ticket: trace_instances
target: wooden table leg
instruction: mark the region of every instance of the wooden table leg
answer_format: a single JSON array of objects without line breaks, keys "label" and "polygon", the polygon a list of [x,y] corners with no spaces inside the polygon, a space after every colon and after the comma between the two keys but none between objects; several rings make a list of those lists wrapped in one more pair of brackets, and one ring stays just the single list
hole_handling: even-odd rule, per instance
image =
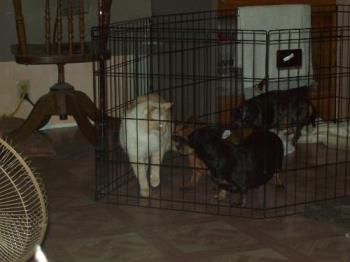
[{"label": "wooden table leg", "polygon": [[81,110],[85,112],[85,113],[92,121],[96,121],[99,116],[100,112],[97,108],[96,106],[86,94],[80,91],[74,90],[73,93],[76,98],[78,103],[81,108]]},{"label": "wooden table leg", "polygon": [[44,119],[39,125],[37,129],[38,130],[39,130],[45,126],[47,125],[51,118],[51,115],[49,115],[44,118]]},{"label": "wooden table leg", "polygon": [[6,134],[7,138],[14,144],[16,144],[21,141],[29,137],[33,132],[37,130],[39,126],[48,119],[48,116],[52,115],[55,111],[55,97],[53,93],[48,93],[40,98],[32,110],[27,118],[21,126],[15,130],[10,132],[11,133]]},{"label": "wooden table leg", "polygon": [[78,99],[74,94],[68,95],[67,96],[67,102],[68,114],[73,116],[76,121],[78,126],[80,130],[83,134],[88,140],[91,144],[96,145],[97,139],[97,134],[96,130],[94,126],[89,120],[88,113],[85,111],[83,111],[79,104]]},{"label": "wooden table leg", "polygon": [[[41,97],[35,105],[29,116],[19,128],[9,133],[7,137],[15,144],[27,138],[35,131],[46,125],[52,115],[59,115],[62,110],[61,106],[63,98],[65,101],[66,111],[67,115],[72,115],[76,121],[80,130],[91,144],[96,145],[97,139],[97,134],[95,126],[90,121],[91,119],[94,123],[100,116],[100,112],[95,105],[86,94],[80,91],[74,91],[52,91]],[[107,128],[114,130],[119,130],[120,119],[106,116]]]},{"label": "wooden table leg", "polygon": [[[80,91],[75,90],[74,93],[77,99],[78,103],[81,108],[81,109],[89,118],[90,119],[95,122],[101,115],[101,113],[94,103],[91,100],[86,94]],[[104,120],[108,123],[108,127],[114,130],[119,130],[120,120],[119,118],[111,117],[106,115]]]}]

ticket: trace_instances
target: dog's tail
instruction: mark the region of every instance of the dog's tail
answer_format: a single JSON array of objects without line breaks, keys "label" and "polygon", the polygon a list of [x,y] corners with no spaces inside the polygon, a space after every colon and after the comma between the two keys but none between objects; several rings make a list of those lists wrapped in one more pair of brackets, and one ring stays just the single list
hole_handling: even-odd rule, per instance
[{"label": "dog's tail", "polygon": [[296,89],[295,88],[295,93],[296,91],[299,98],[300,99],[304,99],[308,101],[309,101],[309,106],[308,110],[309,114],[308,123],[306,124],[310,124],[311,123],[314,128],[316,125],[317,111],[313,103],[312,102],[312,98],[313,86],[303,86]]},{"label": "dog's tail", "polygon": [[316,109],[312,103],[310,102],[309,108],[309,112],[311,112],[310,117],[309,115],[309,120],[308,124],[310,124],[311,123],[314,128],[316,125],[316,118],[317,116]]}]

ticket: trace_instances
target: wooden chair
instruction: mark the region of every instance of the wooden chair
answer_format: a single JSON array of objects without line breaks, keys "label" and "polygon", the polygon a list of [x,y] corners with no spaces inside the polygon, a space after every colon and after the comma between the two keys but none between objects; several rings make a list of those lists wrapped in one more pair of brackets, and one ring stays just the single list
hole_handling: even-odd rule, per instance
[{"label": "wooden chair", "polygon": [[[76,15],[73,15],[73,0],[67,0],[66,18],[62,14],[62,0],[56,0],[56,11],[54,15],[51,15],[50,0],[45,0],[45,12],[43,15],[43,21],[45,24],[45,31],[43,44],[31,44],[27,43],[25,21],[22,12],[22,7],[21,0],[13,0],[13,4],[15,13],[18,44],[11,47],[17,63],[29,65],[33,65],[56,64],[58,68],[58,82],[51,87],[49,92],[41,97],[37,102],[26,120],[19,128],[8,134],[9,139],[14,143],[16,143],[27,138],[32,132],[44,126],[50,119],[52,115],[58,115],[61,120],[67,119],[67,115],[72,115],[76,121],[79,128],[84,135],[92,144],[96,144],[96,132],[94,126],[89,120],[96,121],[99,112],[95,105],[85,93],[75,90],[73,86],[65,82],[64,65],[68,63],[75,63],[90,62],[108,58],[106,52],[104,58],[95,46],[85,40],[84,0],[74,0],[74,4],[79,5],[74,10]],[[112,0],[98,0],[98,9],[99,25],[102,31],[106,28],[109,23],[110,17],[110,11]],[[74,40],[73,26],[74,22],[78,25],[78,41]],[[63,31],[66,27],[66,39],[63,39]],[[54,23],[50,23],[53,16],[55,18]]]}]

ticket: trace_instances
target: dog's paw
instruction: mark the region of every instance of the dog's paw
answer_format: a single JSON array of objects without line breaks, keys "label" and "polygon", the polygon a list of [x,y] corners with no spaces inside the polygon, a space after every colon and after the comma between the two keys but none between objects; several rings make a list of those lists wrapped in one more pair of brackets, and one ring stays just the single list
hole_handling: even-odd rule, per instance
[{"label": "dog's paw", "polygon": [[281,190],[285,190],[285,188],[286,188],[284,184],[283,183],[281,184],[277,184],[275,185],[276,189]]},{"label": "dog's paw", "polygon": [[291,141],[292,146],[296,147],[298,139],[298,137],[294,136]]},{"label": "dog's paw", "polygon": [[226,200],[227,192],[226,190],[220,189],[218,193],[215,195],[214,194],[214,199],[219,200],[217,201],[222,201]]},{"label": "dog's paw", "polygon": [[273,177],[274,179],[274,183],[276,188],[284,190],[285,188],[285,186],[278,173],[276,173],[276,175],[275,173]]},{"label": "dog's paw", "polygon": [[236,201],[232,201],[230,205],[232,206],[230,207],[239,207],[241,208],[246,206],[246,197],[244,196],[239,196],[239,197]]}]

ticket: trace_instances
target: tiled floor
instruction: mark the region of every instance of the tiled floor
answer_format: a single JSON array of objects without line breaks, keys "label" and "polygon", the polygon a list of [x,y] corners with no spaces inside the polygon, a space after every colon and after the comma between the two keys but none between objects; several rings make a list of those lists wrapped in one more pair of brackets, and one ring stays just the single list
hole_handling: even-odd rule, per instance
[{"label": "tiled floor", "polygon": [[85,261],[202,261],[299,261],[350,261],[350,238],[345,238],[346,229],[337,228],[334,224],[318,221],[299,215],[269,219],[249,219],[153,209],[111,205],[100,202],[94,202],[94,149],[84,139],[75,128],[47,131],[56,152],[56,157],[33,157],[33,164],[45,179],[49,198],[49,226],[43,247],[50,261]]}]

